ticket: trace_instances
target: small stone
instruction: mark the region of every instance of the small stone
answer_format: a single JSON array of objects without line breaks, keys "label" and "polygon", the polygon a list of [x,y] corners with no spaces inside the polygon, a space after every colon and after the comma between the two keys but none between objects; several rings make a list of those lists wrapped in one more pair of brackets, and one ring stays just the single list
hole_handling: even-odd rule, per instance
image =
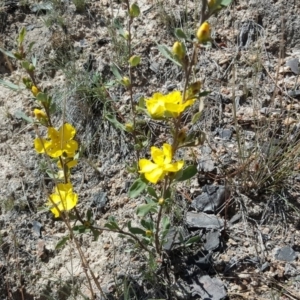
[{"label": "small stone", "polygon": [[246,247],[249,247],[250,243],[247,241],[246,241],[242,244]]}]

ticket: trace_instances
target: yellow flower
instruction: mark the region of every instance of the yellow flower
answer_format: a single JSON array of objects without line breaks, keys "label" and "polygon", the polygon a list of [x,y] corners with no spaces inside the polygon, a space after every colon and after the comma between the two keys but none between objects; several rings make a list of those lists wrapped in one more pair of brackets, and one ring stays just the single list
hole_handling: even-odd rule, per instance
[{"label": "yellow flower", "polygon": [[51,157],[55,158],[64,155],[68,157],[74,157],[75,153],[78,148],[78,144],[76,141],[72,140],[76,133],[76,129],[70,124],[66,123],[57,131],[55,128],[51,127],[48,128],[48,139],[44,139],[36,138],[34,144],[35,148],[38,153],[45,153]]},{"label": "yellow flower", "polygon": [[33,85],[31,88],[31,90],[32,94],[36,97],[39,92],[40,92],[37,87]]},{"label": "yellow flower", "polygon": [[34,109],[34,111],[33,111],[35,116],[38,120],[42,119],[46,119],[47,117],[46,113],[43,111],[39,109]]},{"label": "yellow flower", "polygon": [[156,184],[159,180],[163,179],[167,172],[178,172],[183,167],[184,163],[183,161],[180,161],[172,163],[172,146],[168,144],[164,144],[162,150],[156,147],[151,147],[151,155],[153,162],[147,159],[140,159],[139,162],[140,173],[144,174],[146,179],[150,182]]},{"label": "yellow flower", "polygon": [[208,22],[204,22],[199,28],[196,34],[197,38],[200,43],[205,43],[209,41],[210,41],[211,37],[211,31],[210,24]]},{"label": "yellow flower", "polygon": [[187,100],[188,101],[183,102],[182,95],[180,91],[174,91],[166,95],[159,93],[154,93],[152,98],[146,100],[146,106],[149,113],[151,117],[155,119],[159,119],[165,117],[171,117],[175,118],[179,116],[184,110],[193,104],[196,100],[196,98]]},{"label": "yellow flower", "polygon": [[[69,183],[66,184],[58,184],[55,188],[55,192],[49,196],[48,202],[47,205],[51,207],[50,208],[51,212],[56,216],[54,218],[59,217],[61,211],[68,211],[75,207],[78,201],[78,195],[72,191],[72,185]],[[56,206],[54,204],[55,202]]]}]

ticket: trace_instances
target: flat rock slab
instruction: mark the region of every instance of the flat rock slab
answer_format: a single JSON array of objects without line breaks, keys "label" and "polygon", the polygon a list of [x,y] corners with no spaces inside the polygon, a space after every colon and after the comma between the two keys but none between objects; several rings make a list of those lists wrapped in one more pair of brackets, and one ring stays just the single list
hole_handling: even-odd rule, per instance
[{"label": "flat rock slab", "polygon": [[186,217],[186,223],[189,228],[193,228],[198,229],[202,228],[209,229],[219,229],[223,228],[224,224],[224,221],[214,215],[209,215],[205,213],[187,212]]},{"label": "flat rock slab", "polygon": [[204,275],[199,278],[196,279],[198,280],[193,280],[192,287],[192,295],[195,296],[197,295],[201,297],[201,299],[212,300],[219,300],[224,299],[227,295],[224,284],[223,283],[220,279],[216,278],[212,278],[208,275]]},{"label": "flat rock slab", "polygon": [[220,185],[206,185],[202,187],[203,193],[198,196],[192,201],[191,206],[193,208],[198,211],[208,212],[215,213],[217,210],[223,203],[225,199],[225,187]]},{"label": "flat rock slab", "polygon": [[277,249],[277,253],[275,253],[275,257],[277,260],[286,261],[293,261],[297,258],[297,254],[290,246],[286,246],[282,248],[278,250]]}]

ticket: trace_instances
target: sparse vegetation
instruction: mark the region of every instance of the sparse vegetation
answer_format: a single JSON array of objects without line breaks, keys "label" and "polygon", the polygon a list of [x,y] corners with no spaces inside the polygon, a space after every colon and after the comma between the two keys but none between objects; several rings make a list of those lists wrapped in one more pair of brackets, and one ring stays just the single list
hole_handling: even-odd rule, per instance
[{"label": "sparse vegetation", "polygon": [[[23,107],[15,112],[9,102],[3,101],[3,131],[0,135],[1,154],[14,153],[2,163],[8,171],[3,182],[9,184],[0,200],[0,280],[4,283],[0,288],[5,300],[34,298],[41,299],[201,299],[205,297],[261,299],[296,299],[299,288],[296,263],[298,246],[295,241],[300,235],[297,220],[300,214],[299,195],[299,179],[300,155],[299,106],[293,96],[299,89],[297,69],[294,78],[281,77],[283,48],[271,56],[261,21],[245,21],[240,32],[236,32],[238,22],[231,10],[238,14],[244,4],[229,0],[169,1],[153,1],[150,7],[142,1],[98,1],[73,0],[71,8],[62,2],[53,0],[46,5],[38,3],[32,18],[41,18],[42,28],[49,31],[48,47],[38,50],[38,36],[33,38],[31,26],[20,26],[14,44],[5,42],[0,49],[6,60],[16,68],[17,77],[12,74],[0,80],[1,84],[14,92],[5,98],[16,99]],[[103,13],[97,20],[93,11]],[[295,266],[283,263],[286,261],[295,262]],[[281,34],[280,48],[284,47]],[[28,1],[26,11],[32,6]]]}]

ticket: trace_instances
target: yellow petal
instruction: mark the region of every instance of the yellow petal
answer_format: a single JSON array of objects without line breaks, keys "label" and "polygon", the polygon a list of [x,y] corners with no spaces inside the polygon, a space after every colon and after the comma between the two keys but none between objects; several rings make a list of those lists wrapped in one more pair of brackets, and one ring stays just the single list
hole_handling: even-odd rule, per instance
[{"label": "yellow petal", "polygon": [[182,96],[180,91],[174,91],[166,95],[166,97],[165,102],[168,103],[178,104],[182,102]]},{"label": "yellow petal", "polygon": [[72,157],[76,154],[75,153],[78,149],[78,143],[76,141],[72,140],[68,142],[64,145],[64,146],[62,150],[68,154],[68,157]]},{"label": "yellow petal", "polygon": [[165,144],[167,143],[163,144],[163,148],[164,160],[164,164],[169,164],[172,160],[173,153],[172,152],[172,146],[169,144]]},{"label": "yellow petal", "polygon": [[39,138],[37,138],[34,140],[34,144],[35,150],[39,153],[44,153],[46,148],[49,146],[49,142],[47,140]]},{"label": "yellow petal", "polygon": [[182,169],[183,165],[184,165],[184,161],[180,161],[170,164],[168,164],[164,166],[164,171],[169,172],[177,172]]},{"label": "yellow petal", "polygon": [[59,141],[59,133],[56,129],[52,127],[48,127],[48,138],[52,140]]},{"label": "yellow petal", "polygon": [[69,123],[65,123],[60,129],[59,132],[60,136],[63,141],[69,141],[73,139],[76,133],[76,129],[70,124]]},{"label": "yellow petal", "polygon": [[140,173],[145,173],[153,171],[156,167],[157,169],[157,165],[150,161],[151,160],[144,159],[140,159],[139,162]]},{"label": "yellow petal", "polygon": [[160,100],[149,100],[147,101],[146,102],[146,106],[149,113],[152,118],[161,118],[164,116],[165,106],[164,108],[164,103]]},{"label": "yellow petal", "polygon": [[147,173],[145,173],[145,178],[150,182],[154,184],[155,184],[161,179],[162,179],[165,174],[165,171],[164,173],[163,168],[158,167],[156,168],[152,171]]},{"label": "yellow petal", "polygon": [[[55,189],[55,193],[51,194],[49,198],[48,204],[50,207],[50,209],[55,216],[56,217],[58,217],[60,213],[59,211],[67,211],[71,209],[76,206],[78,199],[78,195],[72,191],[72,185],[69,183],[65,184],[58,184]],[[54,204],[55,202],[56,206]]]},{"label": "yellow petal", "polygon": [[155,164],[160,165],[158,166],[162,166],[164,163],[164,154],[162,150],[154,146],[152,147],[151,148],[151,156]]},{"label": "yellow petal", "polygon": [[50,157],[55,158],[56,158],[62,155],[63,153],[63,152],[58,146],[57,148],[57,144],[54,144],[52,142],[47,150],[47,153]]}]

